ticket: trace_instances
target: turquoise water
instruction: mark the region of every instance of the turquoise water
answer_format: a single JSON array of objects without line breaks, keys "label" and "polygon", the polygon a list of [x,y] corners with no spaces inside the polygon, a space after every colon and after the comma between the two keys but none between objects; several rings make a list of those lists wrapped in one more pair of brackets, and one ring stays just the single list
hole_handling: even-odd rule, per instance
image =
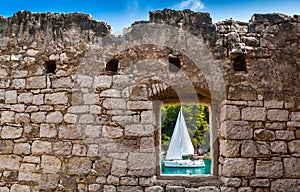
[{"label": "turquoise water", "polygon": [[163,162],[162,160],[161,166],[162,170],[162,174],[179,174],[196,175],[211,174],[211,160],[209,159],[204,159],[205,167],[195,168],[173,168],[165,167]]}]

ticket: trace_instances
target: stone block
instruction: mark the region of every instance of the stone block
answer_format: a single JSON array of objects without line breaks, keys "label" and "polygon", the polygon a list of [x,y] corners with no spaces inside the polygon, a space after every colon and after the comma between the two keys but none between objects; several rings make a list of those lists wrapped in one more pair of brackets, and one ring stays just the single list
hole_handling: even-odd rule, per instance
[{"label": "stone block", "polygon": [[300,153],[300,140],[296,140],[288,142],[288,147],[289,151],[291,154],[296,153]]},{"label": "stone block", "polygon": [[92,167],[92,161],[88,159],[90,158],[80,157],[72,157],[68,159],[67,158],[66,164],[65,166],[68,174],[75,175],[87,174],[90,171]]},{"label": "stone block", "polygon": [[143,152],[155,152],[155,148],[154,137],[142,137],[140,140],[140,151]]},{"label": "stone block", "polygon": [[75,80],[76,84],[75,82],[75,87],[84,88],[91,88],[93,85],[93,77],[85,75],[77,75],[76,79]]},{"label": "stone block", "polygon": [[271,141],[275,140],[275,133],[273,131],[264,129],[256,129],[254,132],[254,139],[264,141]]},{"label": "stone block", "polygon": [[3,126],[2,129],[1,134],[1,138],[4,139],[16,139],[21,137],[23,132],[23,128],[21,127],[5,126]]},{"label": "stone block", "polygon": [[242,179],[237,178],[233,178],[221,177],[221,181],[223,182],[225,186],[230,187],[237,187],[241,186],[242,181],[240,180]]},{"label": "stone block", "polygon": [[0,192],[10,192],[9,188],[7,187],[0,187]]},{"label": "stone block", "polygon": [[107,184],[115,185],[119,185],[119,178],[115,176],[111,175],[110,174],[107,178]]},{"label": "stone block", "polygon": [[82,124],[90,124],[94,122],[94,116],[91,114],[81,114],[79,117],[79,123]]},{"label": "stone block", "polygon": [[283,166],[282,162],[278,161],[272,161],[274,160],[269,161],[257,160],[256,165],[256,177],[261,178],[281,178],[283,175]]},{"label": "stone block", "polygon": [[32,102],[32,104],[36,105],[40,105],[44,104],[44,94],[36,94],[38,95],[33,95]]},{"label": "stone block", "polygon": [[300,190],[300,186],[296,179],[279,179],[271,181],[271,186],[270,191],[273,192],[299,192]]},{"label": "stone block", "polygon": [[83,131],[81,126],[76,124],[74,125],[59,125],[59,138],[68,139],[81,139],[83,134]]},{"label": "stone block", "polygon": [[22,159],[20,156],[14,155],[0,155],[0,169],[17,170],[19,169],[20,163]]},{"label": "stone block", "polygon": [[55,124],[41,124],[40,127],[40,137],[44,137],[49,138],[58,136],[57,135],[57,129]]},{"label": "stone block", "polygon": [[223,167],[222,174],[227,177],[246,176],[254,176],[254,160],[250,158],[226,158],[224,162]]},{"label": "stone block", "polygon": [[51,142],[46,141],[42,141],[36,140],[38,141],[34,141],[32,144],[32,154],[39,154],[50,153],[51,151]]},{"label": "stone block", "polygon": [[275,141],[270,143],[270,148],[272,152],[280,154],[287,154],[287,146],[286,142],[282,141]]},{"label": "stone block", "polygon": [[123,135],[123,130],[125,130],[120,127],[110,126],[105,125],[104,127],[103,125],[103,136],[106,137],[114,139],[119,138],[121,138]]},{"label": "stone block", "polygon": [[130,101],[127,103],[128,109],[133,110],[151,110],[153,107],[153,105],[151,101]]},{"label": "stone block", "polygon": [[277,109],[282,109],[283,107],[284,102],[283,101],[271,100],[267,100],[269,101],[264,101],[264,107],[268,108],[266,109],[272,109],[270,108]]},{"label": "stone block", "polygon": [[300,112],[292,112],[291,115],[291,121],[300,121]]},{"label": "stone block", "polygon": [[121,92],[120,90],[112,89],[109,89],[105,90],[100,93],[100,97],[103,98],[103,97],[116,98],[120,98],[121,96]]},{"label": "stone block", "polygon": [[154,126],[150,125],[134,124],[129,124],[131,125],[126,125],[125,128],[125,136],[137,136],[137,137],[152,136],[154,133]]},{"label": "stone block", "polygon": [[88,187],[88,191],[91,192],[96,192],[103,191],[103,186],[98,184],[90,184]]},{"label": "stone block", "polygon": [[73,85],[72,81],[70,77],[59,77],[61,78],[53,79],[52,80],[52,88],[69,88],[73,87]]},{"label": "stone block", "polygon": [[273,122],[271,123],[267,122],[265,126],[267,129],[276,130],[285,130],[286,128],[286,123]]},{"label": "stone block", "polygon": [[281,109],[283,110],[277,109],[270,109],[269,111],[268,109],[267,115],[267,119],[271,121],[288,121],[289,114],[288,111],[289,110],[285,110]]},{"label": "stone block", "polygon": [[53,143],[53,153],[59,155],[70,155],[72,151],[72,143],[68,141],[60,141]]},{"label": "stone block", "polygon": [[14,79],[13,78],[11,87],[14,89],[25,89],[26,83],[25,79]]},{"label": "stone block", "polygon": [[112,83],[112,77],[107,75],[102,75],[98,76],[95,76],[94,81],[94,87],[97,89],[103,90],[111,87]]},{"label": "stone block", "polygon": [[67,94],[66,92],[57,92],[59,93],[45,94],[45,103],[51,105],[63,104],[67,104],[68,103],[68,99]]},{"label": "stone block", "polygon": [[185,190],[186,189],[182,186],[166,186],[166,190],[164,191],[169,192],[184,192]]},{"label": "stone block", "polygon": [[226,121],[221,124],[220,133],[221,137],[223,137],[227,139],[251,139],[253,136],[253,130],[249,125],[247,121]]},{"label": "stone block", "polygon": [[112,185],[104,185],[103,188],[103,192],[117,192],[116,186]]},{"label": "stone block", "polygon": [[208,192],[206,191],[213,192],[220,192],[220,189],[215,186],[202,186],[204,187],[199,187],[199,192]]},{"label": "stone block", "polygon": [[241,152],[241,156],[244,157],[269,157],[271,154],[270,147],[267,143],[263,142],[258,142],[250,140],[246,140],[242,142]]},{"label": "stone block", "polygon": [[46,83],[46,76],[37,76],[35,77],[30,77],[26,79],[26,89],[41,89],[46,88],[47,84]]},{"label": "stone block", "polygon": [[145,188],[145,192],[163,192],[164,191],[163,187],[159,186],[154,186],[150,187],[147,187]]},{"label": "stone block", "polygon": [[61,112],[59,111],[54,111],[56,112],[52,112],[47,115],[46,119],[46,123],[51,123],[58,124],[62,122],[63,120],[63,116]]},{"label": "stone block", "polygon": [[225,157],[239,157],[240,155],[240,151],[241,141],[229,140],[220,140],[220,154]]},{"label": "stone block", "polygon": [[250,186],[253,187],[268,187],[270,186],[270,182],[269,179],[251,179],[250,182]]},{"label": "stone block", "polygon": [[0,154],[6,154],[11,153],[13,152],[14,144],[12,140],[2,140],[1,138],[0,143]]},{"label": "stone block", "polygon": [[87,147],[84,145],[78,144],[74,144],[73,147],[72,151],[72,155],[77,156],[86,156],[87,152]]},{"label": "stone block", "polygon": [[132,191],[137,192],[142,192],[144,191],[142,187],[140,186],[118,186],[117,189],[117,191],[124,192],[134,192]]},{"label": "stone block", "polygon": [[30,192],[30,186],[26,185],[14,184],[11,186],[10,192]]},{"label": "stone block", "polygon": [[70,106],[67,111],[68,111],[68,113],[80,114],[81,113],[89,113],[89,107],[86,105],[81,105],[77,106]]},{"label": "stone block", "polygon": [[16,113],[15,118],[15,123],[20,124],[28,124],[30,121],[30,115],[27,113]]},{"label": "stone block", "polygon": [[284,168],[284,176],[287,178],[299,178],[300,176],[300,158],[297,158],[292,157],[288,158],[284,158],[283,160]]},{"label": "stone block", "polygon": [[104,108],[109,109],[114,109],[112,110],[119,109],[126,109],[126,101],[125,99],[113,98],[108,98],[104,100],[102,105],[103,105]]},{"label": "stone block", "polygon": [[231,187],[221,187],[220,190],[221,188],[221,192],[237,192],[237,190],[235,188]]},{"label": "stone block", "polygon": [[289,121],[288,123],[287,121],[287,126],[290,131],[291,127],[292,129],[299,128],[300,128],[300,122],[294,121]]},{"label": "stone block", "polygon": [[15,117],[15,112],[9,111],[2,111],[1,114],[1,124],[8,123],[14,123]]},{"label": "stone block", "polygon": [[29,155],[31,150],[31,145],[28,143],[16,143],[14,146],[14,154],[23,155]]},{"label": "stone block", "polygon": [[11,105],[10,110],[16,112],[24,112],[25,110],[25,105],[23,104],[14,104],[16,105]]},{"label": "stone block", "polygon": [[133,116],[114,116],[113,115],[112,120],[116,122],[121,126],[124,127],[129,124],[132,124],[133,122]]},{"label": "stone block", "polygon": [[39,53],[39,51],[32,49],[28,49],[26,53],[30,56],[34,56]]},{"label": "stone block", "polygon": [[46,117],[46,112],[34,112],[36,113],[32,113],[31,116],[31,121],[34,123],[45,123]]},{"label": "stone block", "polygon": [[74,114],[68,113],[64,115],[64,120],[66,123],[75,124],[77,121],[77,117],[79,116]]},{"label": "stone block", "polygon": [[155,154],[153,153],[129,153],[128,160],[128,175],[141,176],[151,176],[154,174],[156,166],[155,163]]},{"label": "stone block", "polygon": [[238,188],[237,192],[253,192],[253,189],[250,187],[242,187]]},{"label": "stone block", "polygon": [[133,186],[136,185],[134,186],[138,185],[138,178],[128,177],[121,177],[120,181],[120,185],[129,185]]},{"label": "stone block", "polygon": [[155,115],[153,111],[143,111],[141,114],[141,123],[146,124],[156,124],[156,120]]},{"label": "stone block", "polygon": [[117,176],[125,176],[127,173],[127,161],[122,160],[114,159],[112,163],[111,174]]},{"label": "stone block", "polygon": [[112,159],[104,157],[101,157],[97,159],[94,164],[93,167],[97,172],[99,176],[107,176],[111,173]]},{"label": "stone block", "polygon": [[99,125],[85,125],[84,128],[84,132],[86,137],[91,138],[100,138],[101,136],[102,131],[102,127]]},{"label": "stone block", "polygon": [[291,140],[295,139],[294,131],[291,131],[285,130],[283,131],[276,131],[275,134],[276,136],[276,140]]},{"label": "stone block", "polygon": [[21,93],[20,95],[19,93],[18,99],[18,103],[23,103],[28,104],[32,103],[33,95],[32,93]]},{"label": "stone block", "polygon": [[98,94],[90,93],[85,93],[83,96],[83,104],[90,105],[99,104],[99,96]]},{"label": "stone block", "polygon": [[40,163],[40,157],[38,156],[26,156],[23,158],[23,162],[31,163],[38,164]]},{"label": "stone block", "polygon": [[230,120],[240,120],[241,114],[240,115],[240,110],[237,106],[231,105],[225,105],[221,107],[220,115],[220,119],[221,121]]},{"label": "stone block", "polygon": [[265,121],[266,119],[266,109],[262,107],[247,107],[242,109],[242,120],[253,121]]},{"label": "stone block", "polygon": [[60,171],[61,167],[61,163],[60,159],[54,156],[46,155],[42,155],[41,160],[41,168],[43,173],[55,173]]}]

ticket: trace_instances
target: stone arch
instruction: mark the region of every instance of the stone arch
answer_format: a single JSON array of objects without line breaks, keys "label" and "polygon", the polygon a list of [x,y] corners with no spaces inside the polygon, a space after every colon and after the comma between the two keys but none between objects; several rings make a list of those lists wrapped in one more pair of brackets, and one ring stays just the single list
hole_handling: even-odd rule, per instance
[{"label": "stone arch", "polygon": [[[211,136],[212,148],[216,151],[212,154],[214,158],[213,169],[213,174],[216,175],[218,171],[218,141],[217,136],[219,124],[219,106],[226,96],[225,85],[222,71],[219,66],[219,64],[214,58],[208,47],[201,36],[195,36],[187,32],[172,26],[166,25],[149,23],[147,24],[135,25],[127,29],[127,32],[121,36],[115,37],[117,36],[110,35],[97,39],[97,43],[90,49],[81,63],[79,71],[90,75],[105,74],[103,71],[99,70],[99,66],[103,66],[105,62],[115,57],[120,57],[120,53],[124,50],[133,47],[147,45],[153,45],[172,48],[173,51],[179,52],[186,56],[202,73],[205,81],[208,84],[210,113],[212,118],[210,120],[212,129]],[[192,85],[190,91],[195,93],[191,94],[198,99],[198,93]],[[136,73],[129,70],[128,76],[134,77]],[[183,90],[179,87],[178,91],[174,92],[181,94]],[[137,82],[132,81],[130,84],[134,86]],[[149,100],[148,95],[144,100]]]}]

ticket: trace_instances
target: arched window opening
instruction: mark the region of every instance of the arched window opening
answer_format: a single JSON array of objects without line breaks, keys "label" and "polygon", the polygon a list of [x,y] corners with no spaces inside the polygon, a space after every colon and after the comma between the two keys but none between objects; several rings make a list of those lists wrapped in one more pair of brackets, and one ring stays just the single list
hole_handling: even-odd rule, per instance
[{"label": "arched window opening", "polygon": [[106,65],[106,70],[107,72],[111,72],[116,73],[118,70],[119,64],[119,60],[114,58],[110,60]]},{"label": "arched window opening", "polygon": [[169,71],[173,73],[177,73],[181,68],[181,60],[177,57],[169,57]]}]

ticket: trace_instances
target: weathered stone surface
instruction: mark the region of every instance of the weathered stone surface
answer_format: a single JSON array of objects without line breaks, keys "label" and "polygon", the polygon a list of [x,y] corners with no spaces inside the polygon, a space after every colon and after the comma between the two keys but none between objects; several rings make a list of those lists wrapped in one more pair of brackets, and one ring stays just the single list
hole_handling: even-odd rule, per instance
[{"label": "weathered stone surface", "polygon": [[40,127],[40,137],[47,137],[49,138],[57,136],[57,129],[55,124],[41,124]]},{"label": "weathered stone surface", "polygon": [[164,191],[169,192],[184,192],[185,190],[186,189],[182,186],[166,186],[166,190]]},{"label": "weathered stone surface", "polygon": [[58,155],[70,155],[72,150],[72,143],[67,141],[60,141],[53,143],[53,152]]},{"label": "weathered stone surface", "polygon": [[59,93],[46,94],[45,97],[45,103],[48,104],[66,104],[68,103],[68,99],[67,94],[66,92],[57,92]]},{"label": "weathered stone surface", "polygon": [[241,112],[242,114],[242,120],[255,121],[265,121],[266,119],[266,109],[262,107],[246,107],[248,108],[243,108]]},{"label": "weathered stone surface", "polygon": [[63,120],[63,116],[61,112],[60,111],[57,111],[49,113],[46,117],[46,123],[53,123],[57,124],[62,122]]},{"label": "weathered stone surface", "polygon": [[46,155],[42,155],[41,160],[41,166],[42,172],[47,173],[53,173],[58,172],[61,168],[61,160],[54,156]]},{"label": "weathered stone surface", "polygon": [[256,163],[256,177],[261,178],[280,178],[283,174],[283,166],[282,162],[276,161],[266,161],[258,160]]},{"label": "weathered stone surface", "polygon": [[33,154],[37,154],[50,153],[51,151],[51,142],[46,141],[42,141],[36,140],[38,141],[34,141],[32,144],[32,152]]},{"label": "weathered stone surface", "polygon": [[86,156],[87,152],[87,147],[84,145],[78,144],[74,144],[73,147],[72,151],[72,155],[77,156]]},{"label": "weathered stone surface", "polygon": [[2,111],[1,114],[1,124],[8,123],[14,123],[15,113],[16,112],[6,111]]},{"label": "weathered stone surface", "polygon": [[85,125],[84,132],[85,136],[87,136],[89,138],[97,138],[101,137],[102,131],[102,127],[99,125]]},{"label": "weathered stone surface", "polygon": [[39,89],[46,88],[46,77],[44,76],[39,76],[35,77],[30,77],[26,79],[26,89]]},{"label": "weathered stone surface", "polygon": [[[112,163],[111,174],[117,176],[125,176],[127,173],[127,161],[114,159]],[[126,185],[128,185],[127,183]]]},{"label": "weathered stone surface", "polygon": [[224,182],[224,185],[228,187],[238,187],[240,186],[242,182],[241,183],[241,179],[237,178],[231,178],[221,177],[222,182]]},{"label": "weathered stone surface", "polygon": [[149,110],[153,108],[153,105],[151,101],[129,101],[127,104],[128,109],[133,110]]},{"label": "weathered stone surface", "polygon": [[300,153],[300,140],[293,140],[295,141],[290,141],[288,144],[288,148],[290,153]]},{"label": "weathered stone surface", "polygon": [[117,191],[128,192],[134,192],[132,191],[139,192],[143,192],[143,188],[139,186],[118,186],[117,189]]},{"label": "weathered stone surface", "polygon": [[274,123],[266,123],[265,127],[268,129],[277,130],[282,130],[286,129],[286,123],[282,123],[276,122]]},{"label": "weathered stone surface", "polygon": [[74,124],[76,125],[59,125],[59,138],[70,139],[80,139],[82,137],[83,133],[82,127],[80,125]]},{"label": "weathered stone surface", "polygon": [[67,159],[66,163],[65,167],[66,166],[67,173],[70,174],[75,175],[86,174],[91,170],[92,166],[92,161],[87,158],[83,157],[72,157],[68,159]]},{"label": "weathered stone surface", "polygon": [[254,160],[250,158],[226,158],[224,162],[222,173],[223,175],[227,177],[242,176],[253,176],[254,174]]},{"label": "weathered stone surface", "polygon": [[21,93],[20,95],[19,93],[18,99],[18,103],[23,103],[28,104],[32,103],[33,95],[32,93]]},{"label": "weathered stone surface", "polygon": [[300,176],[300,158],[296,158],[290,157],[292,158],[285,158],[283,159],[284,169],[284,174],[286,177],[287,178],[299,178]]},{"label": "weathered stone surface", "polygon": [[17,91],[13,90],[11,91],[6,91],[5,94],[5,103],[16,103],[17,101]]},{"label": "weathered stone surface", "polygon": [[22,158],[16,155],[0,155],[0,169],[17,170],[19,169],[20,163],[22,159]]},{"label": "weathered stone surface", "polygon": [[131,125],[126,125],[125,128],[125,136],[140,136],[138,137],[146,136],[150,136],[154,134],[154,126],[150,125],[134,124],[129,124]]},{"label": "weathered stone surface", "polygon": [[44,112],[34,112],[36,113],[32,113],[31,116],[31,121],[34,123],[45,123],[46,117],[46,113]]},{"label": "weathered stone surface", "polygon": [[273,121],[288,121],[288,114],[289,116],[288,110],[270,109],[272,110],[268,110],[267,115],[267,119]]},{"label": "weathered stone surface", "polygon": [[103,75],[99,76],[95,76],[94,83],[94,87],[97,88],[102,89],[100,90],[105,89],[106,89],[110,87],[111,87],[112,83],[112,77],[110,76]]},{"label": "weathered stone surface", "polygon": [[72,81],[70,77],[60,77],[62,78],[53,79],[52,82],[52,87],[55,88],[65,88],[72,87]]},{"label": "weathered stone surface", "polygon": [[275,133],[273,131],[262,129],[258,129],[254,131],[254,139],[264,141],[271,141],[275,140]]},{"label": "weathered stone surface", "polygon": [[5,126],[3,126],[1,133],[1,138],[4,139],[14,139],[19,138],[21,137],[23,132],[23,128],[21,127]]},{"label": "weathered stone surface", "polygon": [[30,192],[30,186],[17,184],[15,184],[11,186],[11,190],[9,191],[14,192]]},{"label": "weathered stone surface", "polygon": [[5,154],[12,153],[13,151],[14,145],[12,140],[2,140],[1,138],[0,143],[0,154]]},{"label": "weathered stone surface", "polygon": [[293,192],[298,192],[300,190],[300,186],[296,179],[278,179],[271,182],[271,188],[270,188],[272,192],[280,192],[284,191]]},{"label": "weathered stone surface", "polygon": [[144,176],[152,176],[154,172],[155,168],[155,157],[154,153],[129,153],[128,162],[128,173],[129,175]]},{"label": "weathered stone surface", "polygon": [[91,88],[93,84],[93,77],[87,75],[83,75],[79,74],[78,76],[77,74],[76,81],[75,79],[76,85],[74,86],[78,87],[83,88]]},{"label": "weathered stone surface", "polygon": [[16,154],[21,155],[26,155],[30,154],[31,149],[31,145],[28,143],[16,143],[14,146],[14,151],[12,151]]},{"label": "weathered stone surface", "polygon": [[147,187],[145,188],[145,192],[162,192],[165,190],[160,186],[153,186],[151,187]]},{"label": "weathered stone surface", "polygon": [[211,192],[220,192],[220,191],[217,187],[213,186],[207,186],[203,187],[199,187],[199,191],[202,192],[210,191]]},{"label": "weathered stone surface", "polygon": [[103,107],[107,109],[126,109],[126,101],[125,99],[109,98],[107,99],[105,99],[103,103]]},{"label": "weathered stone surface", "polygon": [[269,108],[282,109],[283,107],[284,102],[282,101],[270,100],[266,100],[268,101],[264,101],[264,107],[265,107],[269,109]]},{"label": "weathered stone surface", "polygon": [[268,187],[270,186],[270,182],[269,179],[254,179],[250,180],[250,186],[253,187]]},{"label": "weathered stone surface", "polygon": [[241,117],[240,111],[238,107],[233,105],[225,105],[221,107],[220,115],[220,119],[221,121],[228,120],[240,120],[240,115]]},{"label": "weathered stone surface", "polygon": [[93,167],[97,172],[100,176],[106,176],[110,174],[111,172],[112,162],[110,158],[100,157],[102,158],[98,158],[95,162],[93,166]]},{"label": "weathered stone surface", "polygon": [[226,121],[221,124],[220,135],[225,138],[228,139],[251,139],[253,136],[253,130],[249,125],[247,121]]},{"label": "weathered stone surface", "polygon": [[277,141],[278,140],[291,140],[295,139],[295,136],[293,131],[289,131],[288,130],[284,131],[276,131],[275,133]]},{"label": "weathered stone surface", "polygon": [[220,140],[220,153],[222,156],[229,157],[239,157],[240,155],[240,151],[241,141],[227,140]]},{"label": "weathered stone surface", "polygon": [[275,141],[270,143],[270,147],[271,151],[277,153],[282,154],[286,154],[287,152],[287,146],[286,142],[282,141]]},{"label": "weathered stone surface", "polygon": [[270,148],[268,144],[264,142],[258,142],[250,140],[246,140],[242,142],[241,152],[241,156],[244,157],[267,157],[271,155],[271,152],[269,148]]}]

